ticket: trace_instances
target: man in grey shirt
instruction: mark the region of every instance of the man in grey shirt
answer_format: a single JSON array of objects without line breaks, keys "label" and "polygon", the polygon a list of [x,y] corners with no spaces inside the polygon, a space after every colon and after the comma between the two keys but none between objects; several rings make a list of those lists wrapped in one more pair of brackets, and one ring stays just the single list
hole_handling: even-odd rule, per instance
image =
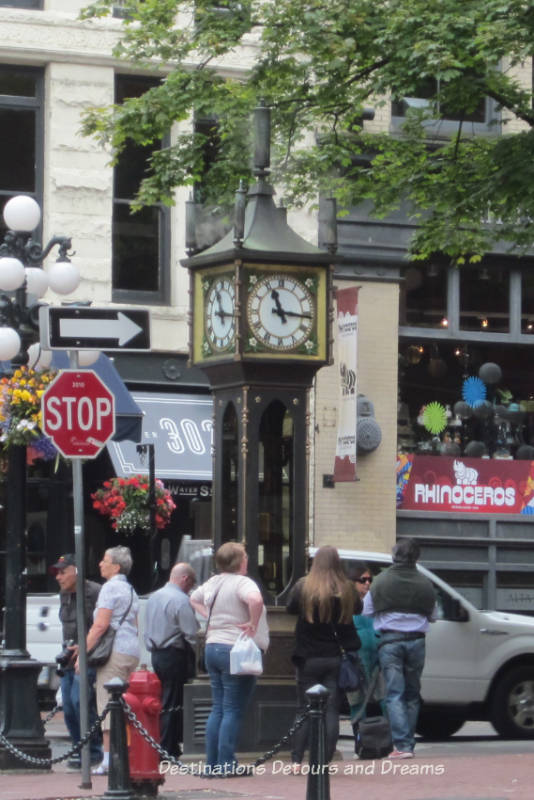
[{"label": "man in grey shirt", "polygon": [[189,666],[191,662],[191,650],[194,646],[199,625],[189,601],[188,594],[196,582],[196,576],[192,567],[186,563],[178,563],[172,569],[167,584],[150,596],[146,609],[144,638],[147,649],[151,652],[152,667],[162,683],[161,746],[171,755],[177,757],[181,755],[180,744],[183,740],[183,685],[193,675]]}]

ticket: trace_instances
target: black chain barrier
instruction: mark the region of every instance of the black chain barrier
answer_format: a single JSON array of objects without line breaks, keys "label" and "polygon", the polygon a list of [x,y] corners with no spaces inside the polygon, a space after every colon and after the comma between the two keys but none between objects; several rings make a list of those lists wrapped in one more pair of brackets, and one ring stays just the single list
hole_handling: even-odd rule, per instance
[{"label": "black chain barrier", "polygon": [[[48,767],[70,758],[76,754],[80,754],[82,748],[101,727],[101,724],[109,712],[109,703],[101,715],[96,717],[95,721],[84,737],[76,744],[71,747],[67,752],[60,756],[51,759],[34,757],[26,753],[13,745],[4,735],[0,733],[0,744],[16,758],[27,762],[32,765]],[[44,722],[49,721],[58,710],[60,706],[56,706],[54,710],[45,718]]]},{"label": "black chain barrier", "polygon": [[[144,727],[122,695],[121,702],[128,720],[146,742],[167,762],[180,768],[181,774],[188,774],[198,777],[205,777],[207,773],[197,771],[194,767],[186,764],[170,754],[158,743]],[[288,731],[272,748],[256,759],[253,763],[236,767],[235,775],[252,775],[255,769],[275,756],[290,740],[296,731],[303,725],[310,713],[311,706],[308,705],[302,715],[298,717]],[[232,777],[234,772],[227,775],[217,775],[217,777]]]},{"label": "black chain barrier", "polygon": [[[97,716],[92,726],[81,740],[62,755],[57,757],[48,759],[31,756],[13,745],[7,738],[0,733],[0,744],[16,758],[36,766],[48,767],[69,759],[73,756],[80,753],[82,748],[101,727],[101,724],[109,712],[110,708],[108,704],[101,715]],[[137,718],[134,712],[122,696],[121,701],[126,717],[142,737],[166,762],[179,767],[182,774],[188,774],[198,777],[204,777],[206,773],[197,771],[193,766],[187,765],[179,759],[167,752],[151,735]],[[254,770],[271,759],[287,744],[298,729],[303,725],[310,713],[309,704],[303,714],[296,718],[294,723],[283,737],[269,750],[259,757],[251,764],[236,767],[236,774],[253,774]],[[45,723],[51,720],[61,707],[58,705],[47,715],[43,721]],[[221,775],[217,777],[226,777],[226,775]]]}]

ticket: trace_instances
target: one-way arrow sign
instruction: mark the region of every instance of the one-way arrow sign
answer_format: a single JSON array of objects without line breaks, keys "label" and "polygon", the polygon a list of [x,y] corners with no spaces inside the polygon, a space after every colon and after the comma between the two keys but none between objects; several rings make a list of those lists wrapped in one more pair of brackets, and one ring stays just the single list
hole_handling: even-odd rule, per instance
[{"label": "one-way arrow sign", "polygon": [[125,308],[99,308],[75,306],[65,307],[42,306],[40,310],[40,338],[42,346],[47,349],[72,350],[94,349],[99,350],[141,351],[150,350],[150,320],[148,310]]}]

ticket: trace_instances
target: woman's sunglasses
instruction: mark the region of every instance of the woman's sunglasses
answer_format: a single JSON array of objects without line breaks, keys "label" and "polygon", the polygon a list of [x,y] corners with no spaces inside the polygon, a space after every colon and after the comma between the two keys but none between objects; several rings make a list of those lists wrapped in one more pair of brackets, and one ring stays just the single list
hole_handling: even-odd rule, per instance
[{"label": "woman's sunglasses", "polygon": [[373,582],[373,578],[371,577],[365,577],[363,578],[355,578],[356,582],[361,583],[367,583],[371,584]]}]

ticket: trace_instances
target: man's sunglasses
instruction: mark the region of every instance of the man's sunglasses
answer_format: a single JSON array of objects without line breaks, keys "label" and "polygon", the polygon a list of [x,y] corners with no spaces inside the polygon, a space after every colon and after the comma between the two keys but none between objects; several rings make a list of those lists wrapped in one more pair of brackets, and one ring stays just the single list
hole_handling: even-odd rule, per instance
[{"label": "man's sunglasses", "polygon": [[371,577],[366,577],[364,578],[355,578],[356,582],[361,583],[367,583],[371,584],[373,582],[373,578]]}]

